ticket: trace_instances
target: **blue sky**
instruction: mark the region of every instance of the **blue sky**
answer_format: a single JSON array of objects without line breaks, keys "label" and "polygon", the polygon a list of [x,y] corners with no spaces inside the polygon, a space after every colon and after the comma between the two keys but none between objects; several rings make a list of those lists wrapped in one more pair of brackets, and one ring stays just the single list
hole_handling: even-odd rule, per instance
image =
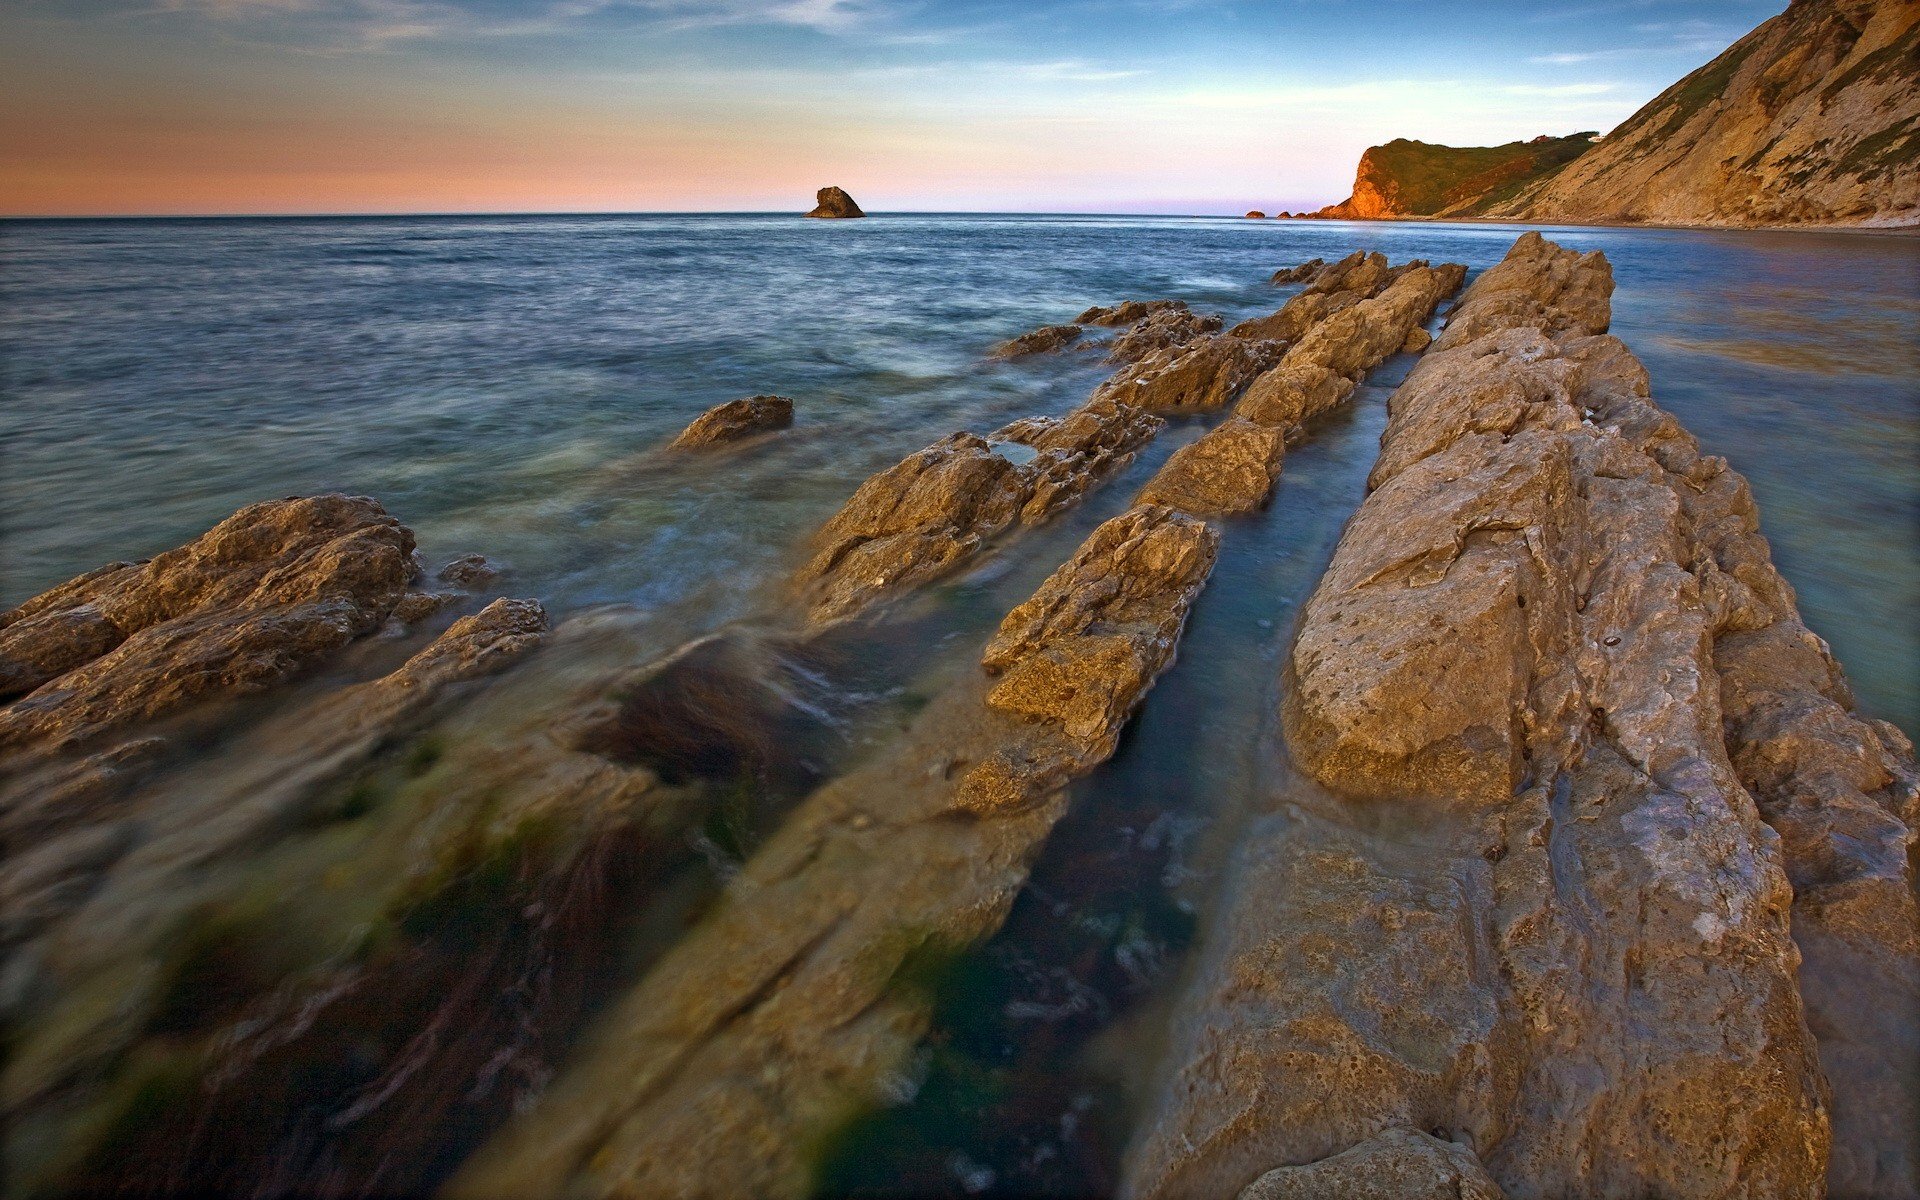
[{"label": "blue sky", "polygon": [[1612,125],[1784,4],[1600,0],[1537,4],[1361,3],[1356,0],[1079,0],[1051,5],[972,0],[12,0],[0,15],[0,153],[6,157],[0,212],[402,211],[791,209],[827,181],[844,185],[873,210],[1222,211],[1311,207],[1343,198],[1362,148],[1398,136],[1476,145]]}]

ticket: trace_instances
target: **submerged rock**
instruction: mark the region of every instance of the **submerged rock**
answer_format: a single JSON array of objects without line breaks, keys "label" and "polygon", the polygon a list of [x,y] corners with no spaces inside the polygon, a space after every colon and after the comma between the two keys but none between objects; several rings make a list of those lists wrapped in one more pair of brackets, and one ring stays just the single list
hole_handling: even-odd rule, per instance
[{"label": "submerged rock", "polygon": [[286,679],[381,625],[401,601],[416,573],[413,534],[369,498],[327,495],[257,504],[240,510],[191,543],[144,562],[112,564],[28,601],[0,618],[0,678],[14,702],[0,710],[0,748],[84,742],[116,727],[164,716],[205,698],[254,692]]},{"label": "submerged rock", "polygon": [[810,218],[863,218],[866,214],[846,191],[836,186],[820,188],[816,196],[816,207],[804,215]]},{"label": "submerged rock", "polygon": [[[1066,784],[1112,753],[1121,726],[1171,657],[1185,617],[1213,565],[1216,536],[1202,524],[1163,510],[1137,509],[1100,526],[1072,559],[1006,620],[987,654],[999,677],[972,673],[936,696],[896,745],[812,795],[733,878],[722,901],[604,1015],[561,1077],[519,1118],[467,1163],[447,1191],[452,1196],[540,1195],[801,1197],[813,1186],[810,1157],[849,1116],[911,1090],[914,1049],[932,1017],[923,973],[1000,926],[1042,841],[1066,809]],[[1062,686],[1077,678],[1098,684],[1085,699]]]},{"label": "submerged rock", "polygon": [[1606,329],[1610,270],[1601,254],[1575,255],[1529,233],[1469,290],[1449,327],[1395,395],[1373,486],[1306,609],[1290,655],[1283,721],[1292,759],[1311,780],[1246,832],[1206,956],[1175,1023],[1169,1077],[1129,1153],[1127,1194],[1154,1198],[1230,1196],[1275,1169],[1330,1164],[1391,1126],[1444,1132],[1512,1196],[1804,1196],[1911,1192],[1920,971],[1909,860],[1915,769],[1904,739],[1849,712],[1837,667],[1793,611],[1792,593],[1771,567],[1745,484],[1649,400],[1646,371]]},{"label": "submerged rock", "polygon": [[710,409],[690,424],[671,444],[670,449],[689,449],[733,442],[762,433],[789,428],[793,422],[793,402],[790,398],[774,395],[756,395],[722,403]]},{"label": "submerged rock", "polygon": [[[1295,266],[1278,270],[1270,277],[1270,283],[1277,285],[1286,285],[1304,282],[1312,278],[1326,265],[1323,259],[1316,257]],[[1289,213],[1276,214],[1281,217],[1288,217]]]},{"label": "submerged rock", "polygon": [[1078,325],[1067,324],[1063,325],[1047,325],[995,346],[990,353],[991,357],[1005,359],[1020,357],[1057,350],[1078,340],[1084,332]]}]

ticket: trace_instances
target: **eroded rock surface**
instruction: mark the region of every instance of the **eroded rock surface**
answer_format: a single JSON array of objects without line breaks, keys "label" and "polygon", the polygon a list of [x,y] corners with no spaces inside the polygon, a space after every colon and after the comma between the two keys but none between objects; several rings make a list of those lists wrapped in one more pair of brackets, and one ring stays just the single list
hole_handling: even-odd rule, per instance
[{"label": "eroded rock surface", "polygon": [[[1291,267],[1281,269],[1274,272],[1269,282],[1276,285],[1287,285],[1304,282],[1311,279],[1326,265],[1323,259],[1317,257]],[[1278,214],[1283,217],[1289,214]]]},{"label": "eroded rock surface", "polygon": [[839,620],[855,615],[878,599],[939,577],[971,557],[990,539],[1013,526],[1036,524],[1080,497],[1092,484],[1127,463],[1163,422],[1131,406],[1098,397],[1062,418],[1023,418],[984,438],[968,433],[953,434],[868,480],[816,536],[817,552],[794,579],[815,621]]},{"label": "eroded rock surface", "polygon": [[1181,307],[1158,310],[1134,323],[1114,339],[1109,350],[1108,361],[1116,363],[1135,363],[1160,352],[1181,346],[1204,334],[1216,332],[1222,327],[1222,319],[1216,315],[1199,316]]},{"label": "eroded rock surface", "polygon": [[730,443],[762,433],[788,428],[793,423],[793,402],[790,398],[773,395],[756,395],[722,403],[710,409],[690,424],[671,444],[671,449],[688,449]]},{"label": "eroded rock surface", "polygon": [[1321,1162],[1396,1126],[1435,1131],[1469,1149],[1508,1196],[1812,1196],[1834,1194],[1892,1195],[1912,1192],[1915,969],[1910,843],[1915,771],[1905,739],[1850,712],[1840,674],[1769,562],[1745,483],[1651,402],[1645,370],[1606,329],[1610,269],[1600,254],[1575,255],[1529,233],[1470,289],[1449,327],[1395,396],[1373,487],[1305,611],[1289,661],[1284,723],[1293,760],[1310,779],[1245,836],[1228,903],[1178,1020],[1162,1099],[1129,1153],[1129,1195],[1164,1198],[1231,1195],[1275,1168]]},{"label": "eroded rock surface", "polygon": [[1391,1129],[1339,1154],[1309,1165],[1277,1168],[1250,1184],[1239,1196],[1239,1200],[1504,1200],[1503,1194],[1467,1148],[1409,1129]]},{"label": "eroded rock surface", "polygon": [[[1110,520],[1003,625],[986,656],[1000,676],[970,675],[935,698],[895,747],[812,795],[745,866],[720,904],[613,1008],[536,1106],[469,1161],[450,1188],[451,1195],[802,1196],[810,1188],[809,1149],[852,1114],[907,1087],[908,1061],[930,1018],[930,998],[910,982],[915,963],[984,938],[1001,923],[1039,846],[1065,808],[1064,784],[1110,754],[1121,726],[1172,654],[1183,622],[1213,563],[1217,536],[1198,521],[1145,507]],[[1092,697],[1066,691],[1077,678],[1098,683]]]},{"label": "eroded rock surface", "polygon": [[1183,301],[1170,300],[1138,301],[1128,300],[1112,306],[1096,306],[1088,308],[1075,318],[1074,324],[1114,327],[1130,325],[1156,313],[1167,311],[1184,311],[1188,308]]},{"label": "eroded rock surface", "polygon": [[1043,326],[1028,333],[999,344],[990,353],[991,357],[1007,359],[1054,351],[1077,341],[1084,332],[1077,324]]},{"label": "eroded rock surface", "polygon": [[1154,352],[1121,370],[1099,388],[1095,394],[1148,412],[1210,412],[1229,406],[1256,377],[1278,362],[1287,348],[1281,343],[1223,334],[1209,334]]},{"label": "eroded rock surface", "polygon": [[1230,515],[1254,510],[1266,501],[1284,458],[1286,439],[1285,426],[1259,424],[1236,414],[1194,442],[1177,450],[1140,492],[1135,502],[1162,505],[1197,516]]},{"label": "eroded rock surface", "polygon": [[416,573],[413,534],[369,498],[327,495],[257,504],[241,510],[192,542],[144,562],[110,565],[28,601],[0,618],[0,677],[13,703],[0,710],[0,748],[85,742],[117,727],[160,717],[208,697],[251,693],[286,679],[381,625],[401,601]]}]

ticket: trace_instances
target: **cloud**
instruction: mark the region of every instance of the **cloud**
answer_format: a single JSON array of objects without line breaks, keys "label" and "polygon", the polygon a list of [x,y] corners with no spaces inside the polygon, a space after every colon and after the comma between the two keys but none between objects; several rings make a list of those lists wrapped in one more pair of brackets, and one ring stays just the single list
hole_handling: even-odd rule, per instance
[{"label": "cloud", "polygon": [[1586,96],[1606,94],[1616,89],[1616,84],[1605,82],[1583,82],[1558,85],[1508,85],[1498,89],[1504,94],[1519,96]]}]

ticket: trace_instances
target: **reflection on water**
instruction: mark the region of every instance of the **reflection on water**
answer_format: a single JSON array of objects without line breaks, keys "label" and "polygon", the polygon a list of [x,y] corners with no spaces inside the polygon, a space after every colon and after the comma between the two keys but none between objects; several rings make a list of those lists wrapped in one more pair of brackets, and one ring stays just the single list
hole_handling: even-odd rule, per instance
[{"label": "reflection on water", "polygon": [[[544,855],[578,854],[564,896],[534,895],[572,923],[518,930],[520,892],[425,905],[422,846],[465,855],[504,800],[476,784],[525,730],[692,637],[778,607],[771,592],[808,533],[869,474],[945,434],[1071,408],[1106,371],[1084,348],[1007,364],[984,357],[993,343],[1099,302],[1173,295],[1233,321],[1274,307],[1273,269],[1357,248],[1489,266],[1513,240],[1511,228],[1149,219],[884,216],[850,225],[758,216],[12,223],[0,244],[0,364],[9,396],[1,604],[102,563],[176,545],[246,502],[327,488],[375,495],[418,532],[429,560],[475,550],[507,562],[506,589],[582,618],[511,682],[322,795],[297,797],[269,768],[319,735],[303,715],[317,685],[258,706],[266,719],[156,785],[135,850],[53,964],[85,1003],[48,1006],[10,1072],[69,1078],[139,1033],[163,1081],[206,1014],[158,1009],[159,1033],[115,1028],[134,944],[178,978],[258,984],[309,942],[312,991],[280,990],[305,1021],[261,1059],[283,1074],[338,1072],[335,1110],[263,1115],[239,1154],[283,1172],[430,1184],[559,1067],[596,1011],[677,941],[810,787],[879,752],[947,682],[969,671],[995,623],[1203,424],[1180,421],[1088,502],[906,605],[893,621],[796,654],[751,631],[745,669],[801,714],[776,748],[708,736],[670,747],[629,738],[618,755],[659,773],[677,799],[639,830],[589,808]],[[1227,525],[1219,563],[1179,651],[1110,763],[1079,784],[1000,935],[925,970],[933,1027],[889,1108],[854,1115],[816,1154],[818,1186],[831,1193],[1083,1195],[1107,1190],[1197,916],[1235,831],[1270,806],[1279,664],[1294,618],[1364,491],[1391,387],[1409,363],[1397,358],[1292,453],[1270,509]],[[1614,260],[1616,329],[1647,361],[1658,399],[1752,480],[1775,551],[1812,627],[1833,642],[1868,711],[1920,729],[1920,577],[1915,255],[1903,238],[1577,229],[1551,235]],[[458,1022],[431,970],[497,907],[506,939],[462,978],[473,996],[548,979],[539,1007],[486,1008],[467,1039],[424,1046],[377,1003],[385,993]],[[657,448],[711,403],[764,391],[796,398],[793,430],[710,456],[666,457]],[[366,645],[325,680],[385,670],[417,642]],[[379,1132],[399,1102],[443,1132],[411,1141]],[[127,1143],[200,1161],[161,1121]],[[247,1088],[217,1098],[232,1125],[262,1101]],[[608,847],[645,847],[640,869],[608,870]],[[358,1048],[332,1063],[336,1032]]]}]

